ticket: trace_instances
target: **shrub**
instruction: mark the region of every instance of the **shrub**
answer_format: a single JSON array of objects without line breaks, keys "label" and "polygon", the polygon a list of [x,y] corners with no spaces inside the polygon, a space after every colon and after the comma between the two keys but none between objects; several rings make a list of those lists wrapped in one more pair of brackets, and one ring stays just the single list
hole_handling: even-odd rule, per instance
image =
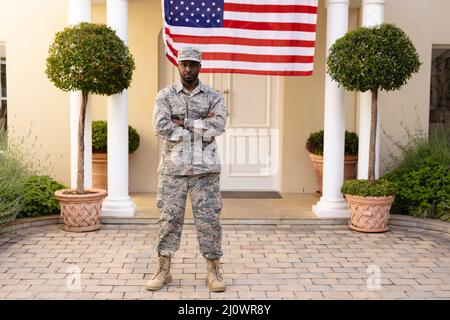
[{"label": "shrub", "polygon": [[33,175],[25,180],[22,192],[21,204],[21,208],[18,218],[28,217],[32,217],[50,214],[55,214],[59,213],[60,209],[59,201],[55,197],[54,193],[58,190],[63,189],[67,187],[55,181],[50,176],[39,176]]},{"label": "shrub", "polygon": [[6,132],[4,129],[0,129],[0,228],[3,228],[14,220],[21,209],[21,193],[23,189],[26,177],[31,173],[24,162],[24,155],[18,146],[12,143],[8,143],[8,137]]},{"label": "shrub", "polygon": [[401,149],[402,153],[400,157],[394,158],[395,168],[382,177],[395,184],[397,191],[397,195],[392,208],[392,212],[411,215],[424,218],[433,218],[446,220],[450,221],[450,129],[442,129],[438,130],[427,139],[419,136],[412,136],[408,133],[409,141],[405,146],[396,145]]},{"label": "shrub", "polygon": [[[107,121],[93,121],[92,126],[92,148],[93,152],[107,153]],[[134,152],[138,149],[140,142],[140,137],[136,130],[130,126],[128,126],[128,148],[130,154]]]},{"label": "shrub", "polygon": [[[318,155],[323,155],[323,151],[324,131],[323,130],[311,133],[308,139],[307,138],[306,148],[309,152]],[[358,155],[358,137],[356,133],[345,130],[345,155]]]},{"label": "shrub", "polygon": [[375,181],[363,180],[351,180],[345,181],[340,191],[344,194],[366,197],[380,197],[387,196],[395,194],[395,185],[384,179],[373,180]]}]

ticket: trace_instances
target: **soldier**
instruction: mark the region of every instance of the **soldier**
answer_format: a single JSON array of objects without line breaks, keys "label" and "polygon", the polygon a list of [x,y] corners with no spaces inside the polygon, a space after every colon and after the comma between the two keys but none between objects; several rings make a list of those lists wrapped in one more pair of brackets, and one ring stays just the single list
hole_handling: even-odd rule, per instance
[{"label": "soldier", "polygon": [[222,203],[219,180],[221,167],[215,137],[224,133],[228,111],[221,94],[212,88],[202,83],[198,78],[201,67],[202,54],[198,48],[188,47],[178,51],[178,68],[181,79],[180,83],[173,84],[160,91],[157,96],[154,109],[153,120],[155,134],[165,140],[158,168],[159,179],[158,184],[157,206],[160,214],[160,227],[155,246],[158,253],[158,270],[146,284],[147,290],[159,290],[173,279],[170,274],[171,258],[178,249],[183,226],[187,193],[189,192],[201,255],[207,259],[207,272],[206,283],[210,290],[216,292],[225,291],[226,287],[220,267],[220,258],[223,254],[221,247],[222,233],[220,219]]}]

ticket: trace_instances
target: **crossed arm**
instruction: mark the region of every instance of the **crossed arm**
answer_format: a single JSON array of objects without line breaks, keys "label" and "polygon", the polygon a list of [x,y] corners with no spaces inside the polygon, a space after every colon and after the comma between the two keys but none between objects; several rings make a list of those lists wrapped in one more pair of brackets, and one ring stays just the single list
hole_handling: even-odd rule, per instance
[{"label": "crossed arm", "polygon": [[188,118],[183,120],[173,119],[171,117],[170,107],[165,99],[159,95],[158,95],[156,99],[153,118],[154,122],[154,128],[155,134],[166,140],[173,141],[180,141],[184,135],[190,135],[191,132],[198,130],[202,130],[202,135],[204,140],[210,140],[212,136],[220,136],[225,130],[226,121],[228,111],[222,96],[218,95],[213,101],[210,111],[205,119],[190,119]]},{"label": "crossed arm", "polygon": [[228,112],[227,108],[221,95],[217,95],[212,102],[212,106],[206,118],[207,119],[196,119],[196,120],[188,118],[184,120],[183,125],[188,130],[197,132],[197,130],[201,130],[204,140],[210,140],[212,136],[218,136],[225,132],[225,129]]}]

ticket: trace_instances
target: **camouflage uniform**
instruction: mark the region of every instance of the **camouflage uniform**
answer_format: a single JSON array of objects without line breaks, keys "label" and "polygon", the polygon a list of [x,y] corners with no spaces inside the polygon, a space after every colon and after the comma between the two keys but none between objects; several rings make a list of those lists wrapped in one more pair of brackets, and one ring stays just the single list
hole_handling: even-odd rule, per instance
[{"label": "camouflage uniform", "polygon": [[[184,218],[187,193],[189,191],[201,254],[208,259],[216,259],[223,255],[221,248],[221,238],[222,234],[220,220],[222,205],[219,180],[220,176],[220,161],[215,138],[225,131],[227,111],[222,95],[212,88],[199,82],[198,86],[191,92],[184,88],[181,83],[171,85],[160,91],[156,98],[153,117],[155,134],[159,136],[165,141],[158,168],[159,177],[158,186],[157,205],[160,215],[160,229],[155,247],[160,255],[173,255],[179,247]],[[172,122],[172,118],[184,119],[184,127],[179,126]],[[208,112],[214,113],[213,117],[207,118]]]}]

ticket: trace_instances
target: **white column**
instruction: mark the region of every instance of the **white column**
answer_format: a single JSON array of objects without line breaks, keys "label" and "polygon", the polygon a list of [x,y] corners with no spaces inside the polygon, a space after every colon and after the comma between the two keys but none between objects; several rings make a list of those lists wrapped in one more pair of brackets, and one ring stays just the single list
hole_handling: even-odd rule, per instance
[{"label": "white column", "polygon": [[[128,98],[127,89],[121,93],[108,97],[107,104],[108,132],[108,195],[104,201],[102,207],[102,216],[117,216],[122,217],[133,216],[136,211],[136,206],[129,196],[128,191],[129,176],[128,175]],[[107,24],[116,31],[119,37],[127,44],[128,35],[128,0],[107,0]]]},{"label": "white column", "polygon": [[[82,96],[80,91],[70,93],[70,120],[71,166],[71,188],[75,189],[77,182],[78,154],[78,129],[80,109],[82,100]],[[85,127],[85,131],[84,135],[85,141],[84,174],[84,187],[88,188],[92,187],[92,138],[91,109],[90,96],[89,96],[86,110]],[[83,22],[91,22],[91,0],[69,0],[69,15],[68,24],[71,25]]]},{"label": "white column", "polygon": [[[359,101],[359,119],[358,132],[359,138],[358,161],[358,179],[368,179],[368,174],[370,135],[371,109],[371,92],[368,91],[360,94]],[[384,19],[384,6],[385,0],[363,0],[362,5],[362,26],[374,26],[383,23]],[[379,178],[380,146],[380,108],[378,108],[377,121],[376,143],[375,160],[375,178]]]},{"label": "white column", "polygon": [[[313,212],[318,216],[322,218],[337,217],[350,217],[348,207],[340,191],[344,177],[344,164],[345,120],[344,89],[338,87],[338,83],[332,80],[330,76],[326,73],[325,88],[324,129],[324,151],[322,196],[317,204],[312,206]],[[327,13],[327,56],[330,48],[335,41],[345,35],[348,30],[348,22],[349,0],[328,0]]]}]

